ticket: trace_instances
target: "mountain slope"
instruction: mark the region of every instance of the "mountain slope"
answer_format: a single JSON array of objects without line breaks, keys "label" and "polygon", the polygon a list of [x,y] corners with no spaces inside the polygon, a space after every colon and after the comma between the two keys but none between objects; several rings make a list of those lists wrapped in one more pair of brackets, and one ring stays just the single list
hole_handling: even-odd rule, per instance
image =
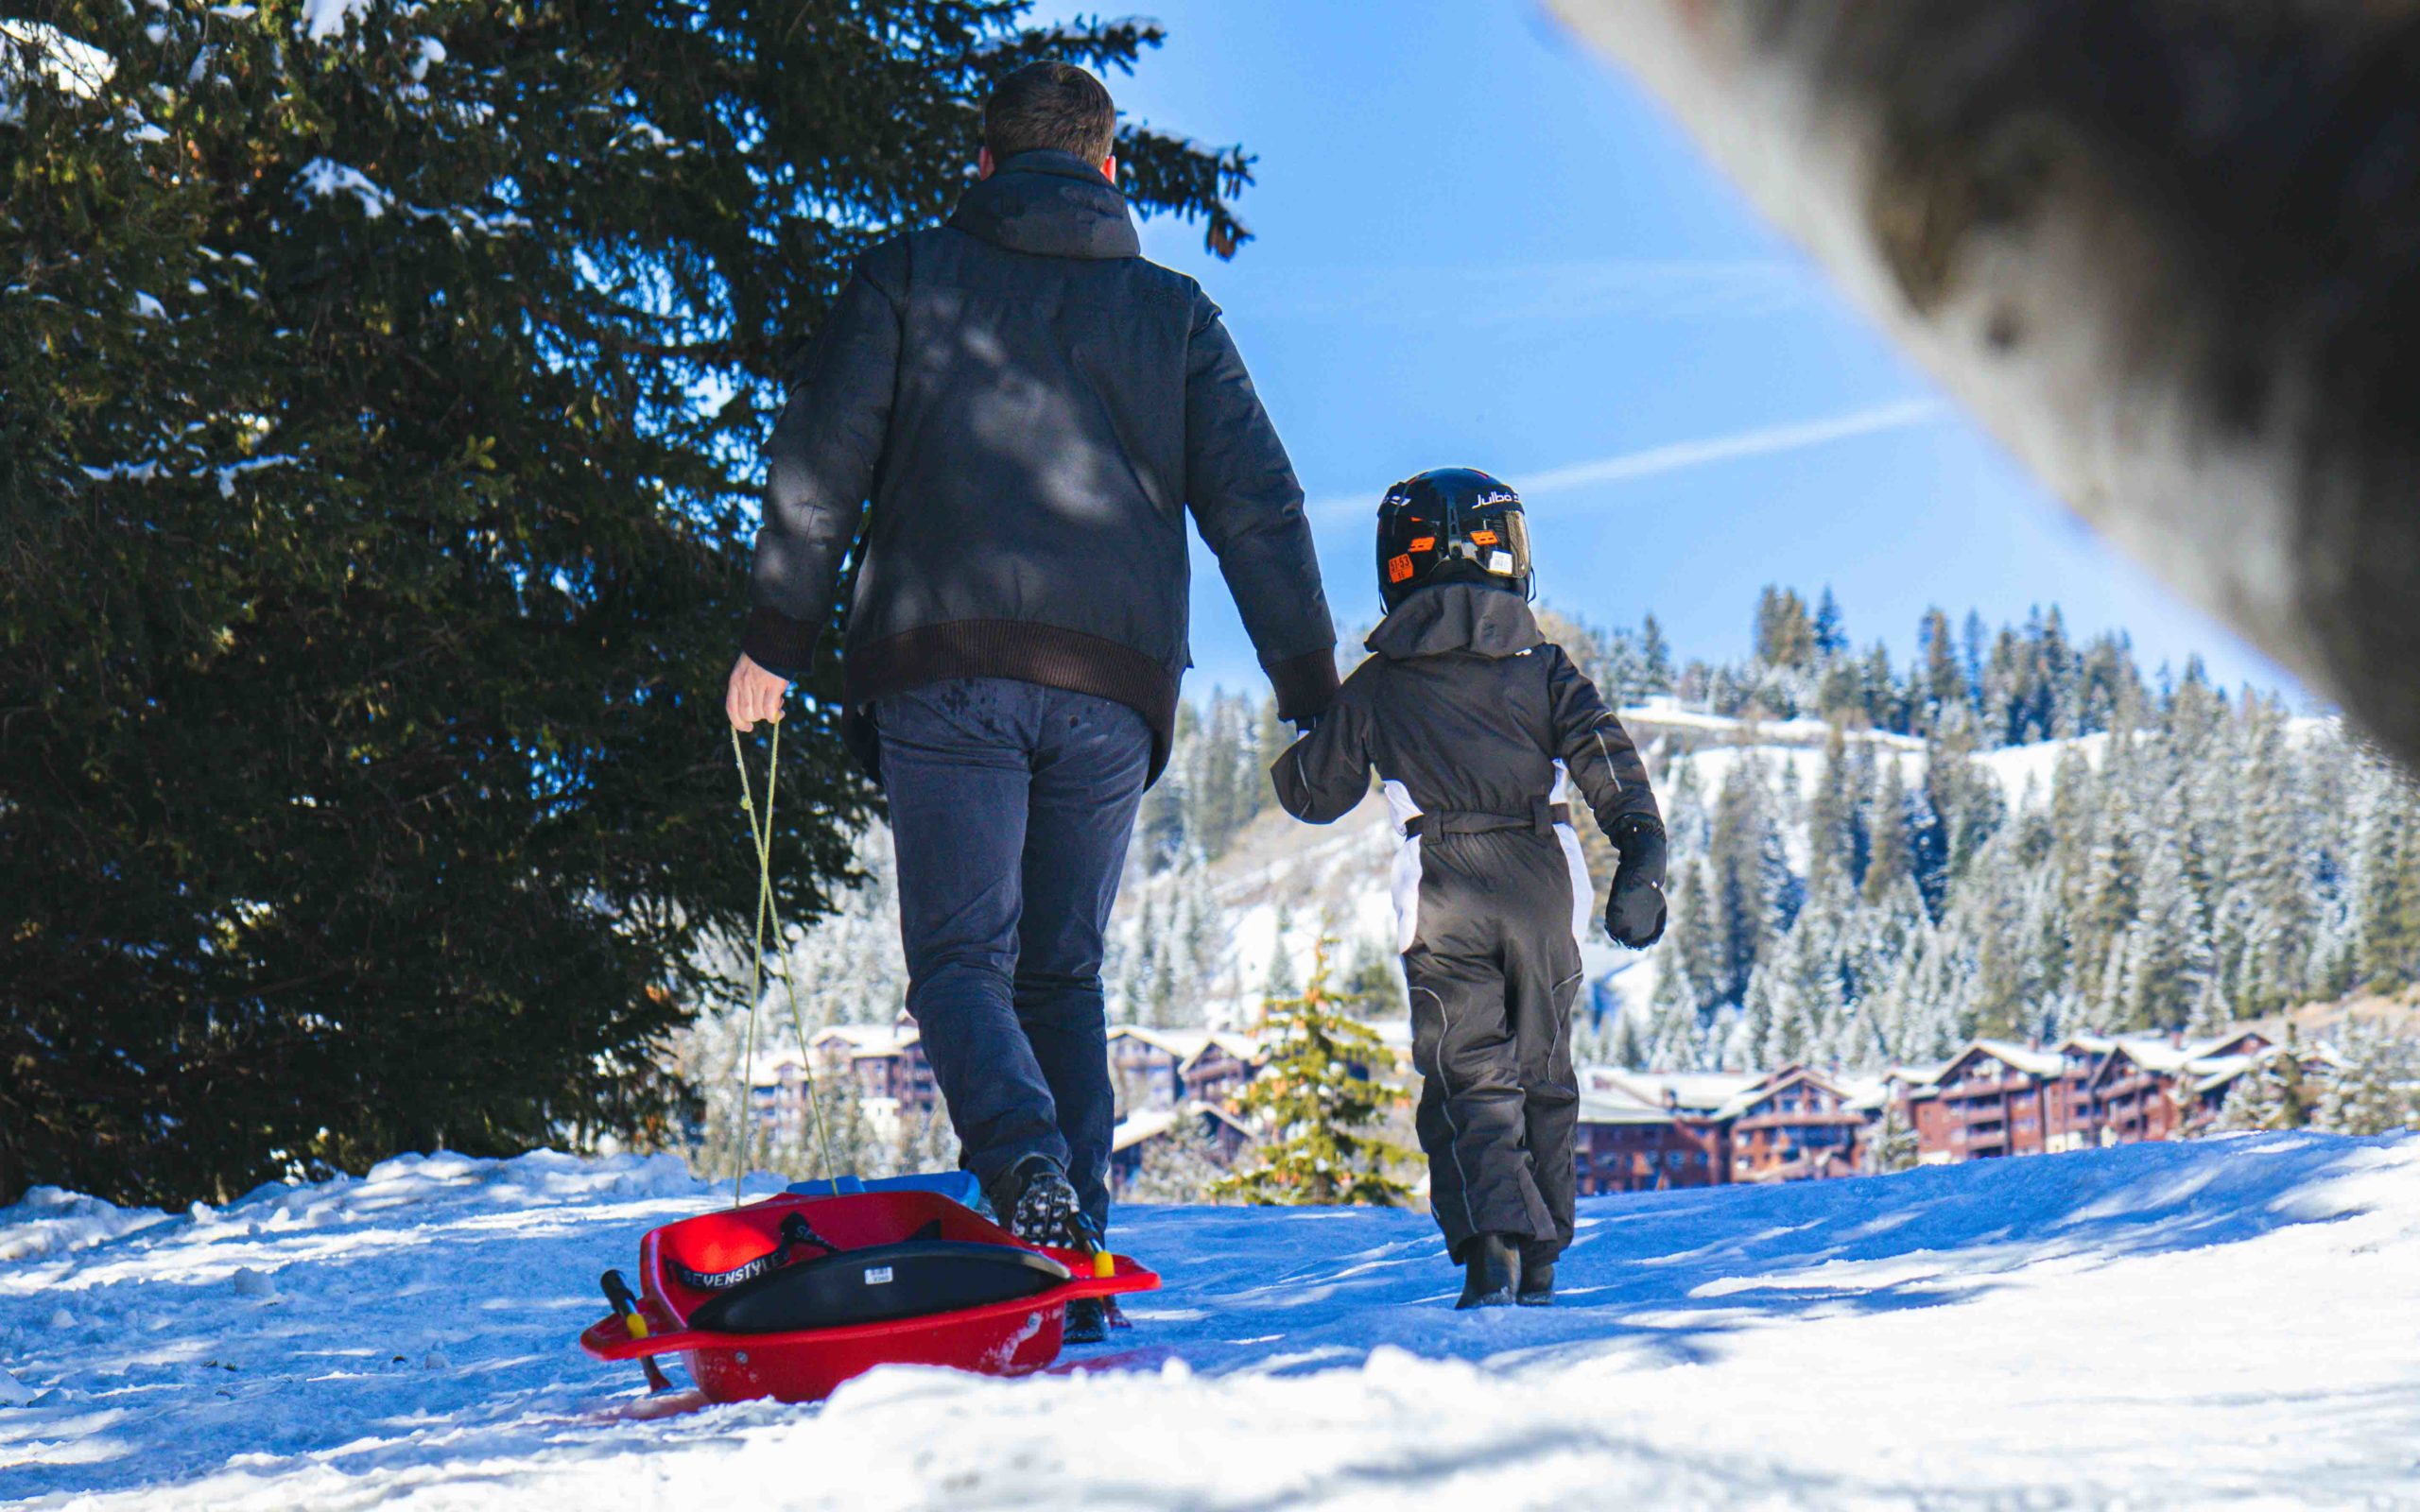
[{"label": "mountain slope", "polygon": [[1459,1314],[1433,1226],[1414,1213],[1362,1210],[1123,1209],[1115,1241],[1163,1269],[1167,1290],[1137,1299],[1125,1372],[1003,1383],[904,1368],[859,1380],[821,1410],[746,1403],[641,1422],[636,1370],[588,1362],[572,1339],[600,1308],[594,1279],[605,1264],[630,1265],[644,1229],[728,1198],[664,1160],[400,1158],[359,1180],[260,1192],[226,1208],[143,1215],[47,1193],[0,1216],[0,1498],[49,1508],[664,1507],[1517,1507],[1599,1504],[2173,1505],[2254,1497],[2273,1504],[2389,1504],[2411,1491],[2420,1434],[2420,1140],[2274,1136],[1965,1165],[1870,1179],[1590,1200],[1556,1310]]}]

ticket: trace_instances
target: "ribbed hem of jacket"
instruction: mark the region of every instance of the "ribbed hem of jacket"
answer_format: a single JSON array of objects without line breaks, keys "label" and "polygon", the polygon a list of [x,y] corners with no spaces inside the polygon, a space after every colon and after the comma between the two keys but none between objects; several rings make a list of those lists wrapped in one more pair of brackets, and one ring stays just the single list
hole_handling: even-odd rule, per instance
[{"label": "ribbed hem of jacket", "polygon": [[1278,718],[1296,723],[1322,718],[1339,693],[1340,679],[1336,669],[1334,648],[1330,646],[1272,663],[1264,663],[1264,671],[1270,677],[1276,698]]},{"label": "ribbed hem of jacket", "polygon": [[813,622],[794,619],[769,608],[758,607],[752,610],[744,626],[740,649],[760,667],[795,683],[804,680],[811,669],[821,627]]},{"label": "ribbed hem of jacket", "polygon": [[1144,717],[1152,736],[1152,753],[1146,783],[1156,781],[1168,760],[1178,696],[1178,679],[1157,661],[1117,642],[1057,627],[1015,620],[968,620],[921,627],[849,650],[843,659],[845,697],[852,710],[930,682],[958,678],[1005,678],[1110,699],[1133,709]]}]

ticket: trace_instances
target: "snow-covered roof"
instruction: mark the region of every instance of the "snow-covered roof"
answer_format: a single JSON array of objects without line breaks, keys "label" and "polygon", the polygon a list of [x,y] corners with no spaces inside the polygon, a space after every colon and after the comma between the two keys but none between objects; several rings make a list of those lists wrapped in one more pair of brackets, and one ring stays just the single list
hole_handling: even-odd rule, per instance
[{"label": "snow-covered roof", "polygon": [[1759,1079],[1756,1084],[1736,1094],[1715,1109],[1711,1116],[1719,1121],[1742,1117],[1769,1099],[1792,1087],[1803,1084],[1811,1085],[1830,1093],[1846,1105],[1850,1096],[1841,1084],[1829,1076],[1806,1067],[1794,1065],[1784,1068]]},{"label": "snow-covered roof", "polygon": [[1840,1077],[1837,1084],[1843,1099],[1843,1107],[1851,1111],[1867,1112],[1879,1109],[1889,1102],[1893,1094],[1890,1081],[1887,1076]]},{"label": "snow-covered roof", "polygon": [[1972,1042],[1969,1051],[1981,1051],[2018,1070],[2042,1076],[2058,1076],[2066,1070],[2065,1058],[2057,1053],[2004,1040],[1979,1039]]},{"label": "snow-covered roof", "polygon": [[1123,1151],[1135,1144],[1166,1133],[1176,1125],[1180,1115],[1178,1109],[1167,1108],[1135,1109],[1117,1124],[1113,1132],[1112,1151]]},{"label": "snow-covered roof", "polygon": [[1154,1108],[1134,1109],[1116,1125],[1113,1134],[1113,1151],[1121,1151],[1169,1132],[1184,1118],[1211,1120],[1246,1134],[1250,1133],[1248,1126],[1231,1111],[1207,1102],[1196,1100],[1188,1103],[1181,1109],[1170,1108]]},{"label": "snow-covered roof", "polygon": [[1188,1060],[1211,1043],[1212,1036],[1206,1029],[1167,1028],[1123,1023],[1111,1026],[1106,1035],[1110,1040],[1132,1040],[1159,1050],[1180,1063]]},{"label": "snow-covered roof", "polygon": [[1582,1091],[1579,1100],[1578,1122],[1583,1125],[1631,1125],[1669,1124],[1674,1114],[1660,1104],[1651,1105],[1624,1092],[1599,1092]]},{"label": "snow-covered roof", "polygon": [[2200,1059],[2193,1062],[2190,1069],[2195,1077],[2192,1090],[2198,1093],[2205,1093],[2231,1081],[2264,1057],[2258,1055],[2246,1054]]},{"label": "snow-covered roof", "polygon": [[1613,1091],[1659,1109],[1666,1106],[1668,1091],[1672,1105],[1687,1112],[1707,1114],[1765,1080],[1763,1074],[1715,1072],[1668,1073],[1638,1073],[1614,1068],[1593,1068],[1589,1081],[1599,1091]]}]

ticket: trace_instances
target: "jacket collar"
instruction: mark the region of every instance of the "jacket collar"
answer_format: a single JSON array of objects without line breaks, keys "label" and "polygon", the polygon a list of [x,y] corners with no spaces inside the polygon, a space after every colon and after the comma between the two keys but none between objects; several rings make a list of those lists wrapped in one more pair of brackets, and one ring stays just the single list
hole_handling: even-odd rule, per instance
[{"label": "jacket collar", "polygon": [[992,176],[970,186],[946,224],[1013,251],[1059,257],[1100,259],[1138,257],[1141,248],[1125,197],[1092,165],[1070,154],[1045,150],[1019,154],[999,164]]},{"label": "jacket collar", "polygon": [[1392,660],[1462,652],[1499,660],[1545,644],[1543,636],[1525,599],[1510,591],[1466,583],[1450,583],[1420,590],[1407,598],[1380,623],[1365,643],[1369,650]]}]

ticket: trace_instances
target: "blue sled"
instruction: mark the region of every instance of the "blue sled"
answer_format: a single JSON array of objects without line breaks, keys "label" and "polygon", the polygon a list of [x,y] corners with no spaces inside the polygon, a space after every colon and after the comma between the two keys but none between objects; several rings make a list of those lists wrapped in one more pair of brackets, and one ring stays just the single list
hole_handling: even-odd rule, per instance
[{"label": "blue sled", "polygon": [[867,1179],[850,1176],[794,1183],[785,1189],[787,1194],[822,1197],[904,1191],[933,1193],[976,1211],[988,1211],[979,1180],[971,1173],[962,1170]]}]

